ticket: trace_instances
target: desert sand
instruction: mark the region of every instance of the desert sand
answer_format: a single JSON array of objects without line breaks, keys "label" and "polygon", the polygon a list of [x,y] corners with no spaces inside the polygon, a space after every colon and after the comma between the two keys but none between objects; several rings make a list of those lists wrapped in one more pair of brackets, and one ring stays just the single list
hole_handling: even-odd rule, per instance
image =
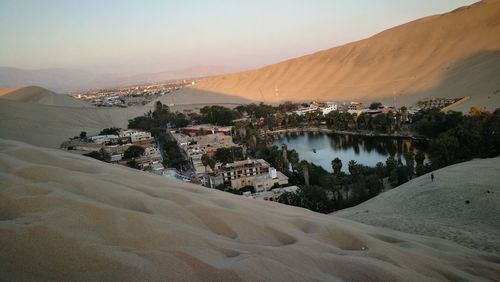
[{"label": "desert sand", "polygon": [[46,147],[58,148],[62,142],[73,136],[78,136],[81,131],[85,131],[90,135],[99,133],[104,128],[113,127],[126,128],[129,119],[144,114],[144,107],[133,107],[125,109],[115,108],[101,108],[86,106],[81,107],[82,102],[61,94],[56,94],[45,89],[37,87],[26,87],[0,97],[0,138],[17,140]]},{"label": "desert sand", "polygon": [[0,97],[10,93],[18,89],[19,88],[0,88]]},{"label": "desert sand", "polygon": [[78,100],[70,96],[62,94],[58,94],[44,88],[36,86],[28,86],[7,92],[3,95],[1,95],[1,99],[6,99],[14,101],[32,103],[52,106],[73,107],[93,107],[92,105],[83,101]]},{"label": "desert sand", "polygon": [[390,190],[355,207],[337,212],[334,215],[372,225],[379,226],[410,233],[444,238],[469,247],[487,251],[500,255],[500,174],[500,158],[475,160],[447,167],[433,172],[436,180],[432,181],[429,173],[394,189]]},{"label": "desert sand", "polygon": [[471,96],[471,100],[462,106],[461,110],[468,110],[474,105],[492,110],[500,105],[500,0],[488,0],[446,14],[433,16],[414,21],[382,32],[367,39],[265,67],[255,70],[210,78],[200,81],[195,87],[203,90],[270,103],[289,100],[296,101],[327,100],[339,101],[360,100],[366,102],[378,100],[397,105],[410,105],[423,98],[430,97],[456,97]]},{"label": "desert sand", "polygon": [[0,140],[0,280],[71,280],[226,281],[420,281],[459,280],[481,281],[496,280],[500,277],[500,257],[464,247],[442,239],[412,235],[357,223],[334,216],[317,214],[306,210],[270,202],[247,199],[230,194],[170,180],[151,174],[101,162],[62,151],[37,147],[18,142]]},{"label": "desert sand", "polygon": [[199,110],[205,106],[218,105],[229,108],[233,108],[239,105],[251,103],[254,101],[242,97],[238,97],[221,94],[189,87],[187,88],[181,88],[181,89],[165,95],[153,101],[145,106],[145,110],[154,110],[154,106],[157,101],[159,101],[169,106],[172,111],[177,111],[182,112],[186,110]]}]

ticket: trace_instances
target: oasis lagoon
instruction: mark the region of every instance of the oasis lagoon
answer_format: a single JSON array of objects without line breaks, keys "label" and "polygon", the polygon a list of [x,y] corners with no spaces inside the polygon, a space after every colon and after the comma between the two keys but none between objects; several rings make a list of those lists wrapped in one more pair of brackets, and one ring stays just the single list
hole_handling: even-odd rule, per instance
[{"label": "oasis lagoon", "polygon": [[393,156],[404,164],[405,162],[403,153],[409,150],[415,153],[419,151],[426,152],[427,143],[420,141],[413,141],[410,139],[405,139],[389,137],[365,136],[338,134],[329,134],[304,132],[306,133],[288,133],[274,136],[273,144],[279,147],[286,144],[289,150],[293,149],[297,151],[301,160],[306,160],[322,167],[327,171],[332,172],[331,161],[337,157],[343,161],[342,171],[348,173],[348,165],[349,161],[353,160],[362,165],[373,167],[379,162],[385,163],[389,156]]}]

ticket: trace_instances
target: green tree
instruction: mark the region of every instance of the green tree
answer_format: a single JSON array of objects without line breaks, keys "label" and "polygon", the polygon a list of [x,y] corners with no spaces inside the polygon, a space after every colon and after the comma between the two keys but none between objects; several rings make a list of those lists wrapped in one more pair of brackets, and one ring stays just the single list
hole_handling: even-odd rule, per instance
[{"label": "green tree", "polygon": [[106,128],[100,131],[99,135],[118,135],[120,131],[120,129],[118,128],[112,127],[114,128]]},{"label": "green tree", "polygon": [[146,116],[140,116],[130,120],[129,119],[128,128],[133,129],[140,129],[148,131],[156,127],[155,124],[155,122],[153,118]]},{"label": "green tree", "polygon": [[310,185],[309,172],[309,165],[307,161],[304,160],[300,162],[300,167],[301,165],[302,172],[304,179],[305,185],[308,186]]},{"label": "green tree", "polygon": [[342,166],[342,162],[338,157],[333,160],[332,159],[331,165],[332,163],[332,169],[334,174],[339,174],[341,172]]},{"label": "green tree", "polygon": [[215,172],[216,162],[217,164],[216,160],[215,160],[212,158],[210,158],[208,164],[213,172],[214,170]]},{"label": "green tree", "polygon": [[288,154],[288,158],[292,166],[293,171],[295,171],[296,170],[300,160],[299,158],[299,154],[294,150],[290,150]]},{"label": "green tree", "polygon": [[373,110],[378,109],[381,105],[382,107],[382,103],[380,102],[372,102],[369,107],[372,111]]},{"label": "green tree", "polygon": [[204,165],[205,169],[205,173],[207,173],[207,166],[208,166],[210,161],[210,157],[208,155],[204,154],[203,154],[201,158],[202,164]]},{"label": "green tree", "polygon": [[217,149],[214,156],[215,160],[222,163],[231,163],[235,161],[235,155],[234,148],[220,148],[218,149]]},{"label": "green tree", "polygon": [[415,171],[415,153],[414,155],[412,151],[408,151],[404,153],[403,156],[405,159],[406,167],[408,170],[408,178],[411,179],[413,178],[413,175]]},{"label": "green tree", "polygon": [[143,155],[145,151],[145,150],[143,147],[135,145],[131,146],[124,152],[124,158],[126,159],[137,158]]},{"label": "green tree", "polygon": [[354,175],[356,171],[355,169],[356,169],[357,162],[353,160],[351,160],[350,162],[349,160],[348,167],[349,173],[352,175]]}]

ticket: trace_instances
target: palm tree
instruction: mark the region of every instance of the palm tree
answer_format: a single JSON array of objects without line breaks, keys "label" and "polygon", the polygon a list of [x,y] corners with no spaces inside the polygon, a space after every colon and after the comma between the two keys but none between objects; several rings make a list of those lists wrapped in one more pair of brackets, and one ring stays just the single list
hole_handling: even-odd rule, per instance
[{"label": "palm tree", "polygon": [[292,170],[295,171],[295,169],[297,166],[300,160],[299,161],[299,156],[297,152],[295,150],[291,150],[289,154],[288,153],[288,158],[290,162],[292,165]]},{"label": "palm tree", "polygon": [[353,175],[355,170],[355,168],[357,164],[357,162],[353,160],[351,160],[350,162],[349,160],[348,169],[351,175]]},{"label": "palm tree", "polygon": [[309,177],[309,169],[308,162],[304,160],[300,162],[301,167],[304,178],[305,184],[306,186],[310,186]]},{"label": "palm tree", "polygon": [[215,171],[216,161],[214,159],[210,158],[208,162],[208,164],[212,170],[213,171]]},{"label": "palm tree", "polygon": [[408,152],[405,152],[403,156],[404,156],[406,164],[408,171],[409,179],[412,179],[414,172],[414,153],[410,151],[406,151]]},{"label": "palm tree", "polygon": [[288,166],[289,160],[288,162],[288,157],[287,152],[288,154],[287,146],[288,145],[284,144],[282,146],[282,154],[283,164],[286,170],[287,168],[288,170]]},{"label": "palm tree", "polygon": [[339,174],[341,170],[342,166],[342,162],[338,157],[331,161],[332,167],[334,174]]},{"label": "palm tree", "polygon": [[249,140],[249,146],[252,150],[256,150],[255,149],[257,145],[257,141],[255,135],[252,135]]},{"label": "palm tree", "polygon": [[403,123],[407,122],[408,120],[408,112],[407,107],[403,106],[403,108],[402,106],[400,110],[401,112],[401,118]]},{"label": "palm tree", "polygon": [[207,173],[207,166],[208,166],[210,161],[210,157],[208,155],[204,154],[203,154],[201,158],[202,164],[204,165],[205,169],[205,173]]}]

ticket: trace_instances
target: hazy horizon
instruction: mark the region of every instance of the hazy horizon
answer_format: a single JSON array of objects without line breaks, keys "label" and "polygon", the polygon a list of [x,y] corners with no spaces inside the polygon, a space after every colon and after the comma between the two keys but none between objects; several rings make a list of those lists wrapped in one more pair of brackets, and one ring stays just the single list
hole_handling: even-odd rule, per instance
[{"label": "hazy horizon", "polygon": [[151,1],[144,3],[129,1],[108,1],[104,3],[97,1],[0,1],[0,38],[9,38],[0,45],[0,66],[27,69],[63,68],[113,73],[136,72],[157,72],[207,66],[222,66],[234,69],[253,68],[333,47],[370,36],[383,30],[418,18],[446,12],[477,1],[448,0],[404,1],[386,0],[376,3],[366,0],[353,2],[318,0],[313,2],[276,0],[268,1],[237,2],[224,0],[210,2],[191,0],[182,2],[168,1]]}]

